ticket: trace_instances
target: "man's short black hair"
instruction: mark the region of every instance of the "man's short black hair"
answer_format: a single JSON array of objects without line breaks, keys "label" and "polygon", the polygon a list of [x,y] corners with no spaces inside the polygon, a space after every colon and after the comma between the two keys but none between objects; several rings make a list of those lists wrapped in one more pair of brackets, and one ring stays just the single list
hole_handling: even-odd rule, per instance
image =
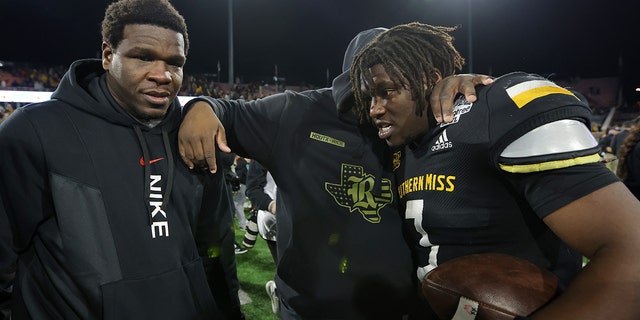
[{"label": "man's short black hair", "polygon": [[118,46],[122,40],[125,26],[132,24],[145,24],[158,26],[179,32],[183,35],[185,44],[185,54],[186,56],[189,48],[189,42],[187,28],[184,18],[173,6],[168,0],[120,0],[110,4],[105,11],[105,15],[101,25],[102,41],[107,43],[114,48]]}]

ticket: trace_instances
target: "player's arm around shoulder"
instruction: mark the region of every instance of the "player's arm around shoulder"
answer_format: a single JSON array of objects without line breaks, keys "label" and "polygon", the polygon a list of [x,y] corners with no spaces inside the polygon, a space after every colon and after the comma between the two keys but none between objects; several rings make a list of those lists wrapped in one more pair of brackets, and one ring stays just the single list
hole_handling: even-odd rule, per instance
[{"label": "player's arm around shoulder", "polygon": [[547,216],[544,221],[561,239],[587,257],[590,261],[562,295],[552,303],[533,315],[532,319],[638,319],[638,310],[640,306],[640,203],[621,182],[615,182],[574,201]]},{"label": "player's arm around shoulder", "polygon": [[211,172],[217,172],[216,156],[216,144],[222,152],[231,152],[226,141],[226,135],[224,127],[217,116],[214,112],[211,105],[213,103],[203,98],[198,98],[186,105],[183,111],[183,119],[180,127],[178,136],[180,157],[191,170],[197,166],[202,167],[208,167]]}]

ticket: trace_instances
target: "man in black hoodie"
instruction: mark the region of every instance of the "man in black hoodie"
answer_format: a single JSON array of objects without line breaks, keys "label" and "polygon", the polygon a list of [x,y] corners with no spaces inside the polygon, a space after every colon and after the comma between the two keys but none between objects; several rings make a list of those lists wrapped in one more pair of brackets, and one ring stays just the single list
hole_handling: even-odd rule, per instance
[{"label": "man in black hoodie", "polygon": [[[226,132],[230,147],[235,153],[261,163],[272,175],[278,187],[277,251],[278,255],[276,281],[282,319],[402,319],[407,316],[425,319],[417,309],[416,286],[409,249],[401,233],[401,221],[393,189],[395,185],[391,171],[391,162],[385,161],[388,148],[377,136],[375,128],[369,124],[361,124],[351,111],[352,101],[349,69],[353,55],[386,28],[376,28],[361,32],[351,41],[344,58],[343,73],[333,81],[333,87],[296,93],[289,91],[253,101],[231,101],[199,97],[185,107],[190,110],[185,117],[180,133],[181,153],[186,163],[194,169],[196,160],[212,160],[214,133]],[[450,101],[441,102],[452,106],[454,93],[461,92],[469,96],[475,93],[474,86],[488,77],[452,77],[440,88]],[[439,93],[434,93],[432,106],[440,106]],[[218,142],[222,150],[228,150],[220,133]],[[216,115],[225,127],[219,127]]]},{"label": "man in black hoodie", "polygon": [[[79,60],[73,63],[49,101],[26,106],[15,111],[11,117],[0,125],[0,211],[8,221],[13,238],[1,237],[0,248],[12,247],[18,257],[0,255],[0,275],[7,275],[17,260],[16,275],[12,282],[0,277],[0,292],[12,286],[12,319],[211,319],[240,318],[232,231],[224,225],[231,219],[223,178],[218,174],[190,171],[177,156],[177,132],[181,121],[180,106],[176,96],[181,86],[189,43],[186,24],[183,18],[167,0],[119,0],[106,9],[102,27],[102,59]],[[6,232],[7,224],[3,224],[0,231]],[[203,192],[207,202],[202,206]]]}]

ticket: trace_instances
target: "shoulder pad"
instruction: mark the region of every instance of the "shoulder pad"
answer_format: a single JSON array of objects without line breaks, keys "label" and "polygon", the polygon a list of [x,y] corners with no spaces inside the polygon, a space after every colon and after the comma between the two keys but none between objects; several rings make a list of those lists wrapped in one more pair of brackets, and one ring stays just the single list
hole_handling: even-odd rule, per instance
[{"label": "shoulder pad", "polygon": [[563,119],[540,126],[530,131],[508,145],[500,155],[500,166],[503,170],[511,172],[530,172],[554,169],[599,161],[598,144],[596,140],[584,123],[571,119]]}]

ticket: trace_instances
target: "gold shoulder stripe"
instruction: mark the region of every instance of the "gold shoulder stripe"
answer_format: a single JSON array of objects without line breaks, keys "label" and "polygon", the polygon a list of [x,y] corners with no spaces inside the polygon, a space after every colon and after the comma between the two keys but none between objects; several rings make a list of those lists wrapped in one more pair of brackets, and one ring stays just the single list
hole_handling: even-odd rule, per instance
[{"label": "gold shoulder stripe", "polygon": [[595,163],[600,162],[601,158],[599,154],[591,155],[562,160],[558,160],[539,163],[534,164],[518,165],[508,165],[500,164],[500,168],[506,172],[517,173],[528,173],[545,171],[549,170],[565,168],[573,166],[591,163]]},{"label": "gold shoulder stripe", "polygon": [[541,97],[552,94],[564,94],[574,96],[569,90],[560,87],[554,84],[553,82],[544,80],[533,80],[517,84],[512,87],[506,89],[507,93],[517,106],[520,109],[530,102]]}]

